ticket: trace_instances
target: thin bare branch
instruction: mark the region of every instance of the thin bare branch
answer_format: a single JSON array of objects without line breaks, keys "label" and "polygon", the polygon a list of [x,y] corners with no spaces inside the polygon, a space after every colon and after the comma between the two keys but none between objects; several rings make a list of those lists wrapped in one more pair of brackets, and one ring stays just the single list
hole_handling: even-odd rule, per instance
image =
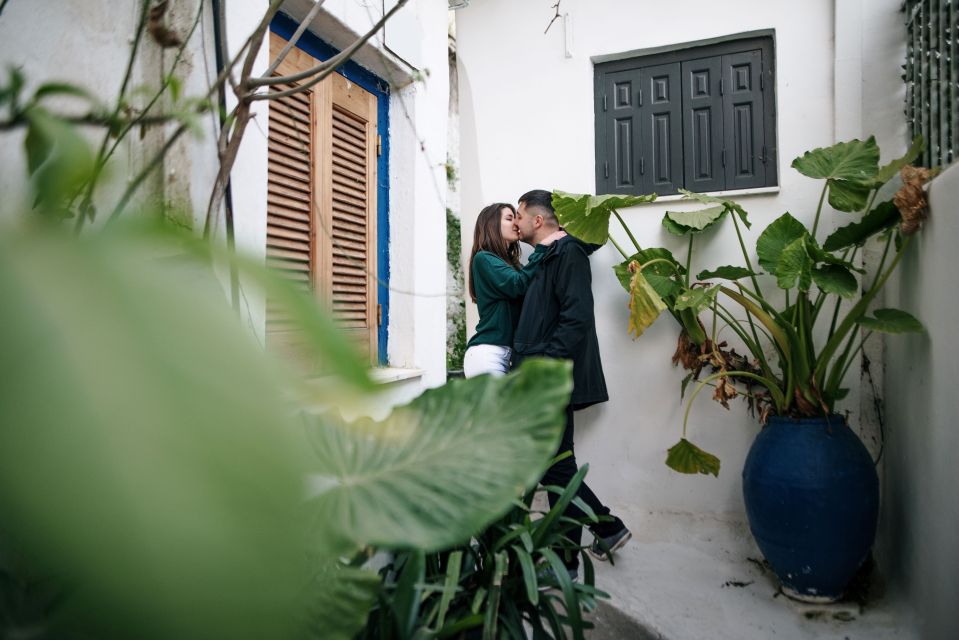
[{"label": "thin bare branch", "polygon": [[317,0],[313,6],[301,22],[292,36],[273,62],[269,66],[264,74],[265,77],[270,77],[297,43],[302,35],[319,12],[325,0]]},{"label": "thin bare branch", "polygon": [[[265,35],[270,23],[273,19],[278,11],[284,0],[272,0],[267,10],[257,28],[253,33],[248,40],[250,47],[247,53],[247,56],[241,71],[239,86],[240,94],[245,94],[250,86],[251,77],[254,63]],[[243,96],[238,94],[238,98],[243,99]]]},{"label": "thin bare branch", "polygon": [[[312,68],[299,73],[283,76],[252,78],[249,85],[254,87],[295,82],[307,78],[311,78],[309,82],[293,89],[273,93],[255,94],[250,97],[254,100],[273,99],[296,93],[321,81],[325,76],[348,60],[374,35],[379,31],[389,18],[406,4],[409,0],[401,0],[378,21],[369,31],[347,48],[335,56]],[[323,74],[318,77],[311,77],[315,74]]]},{"label": "thin bare branch", "polygon": [[552,18],[547,27],[544,31],[544,35],[547,33],[555,21],[561,17],[560,12],[560,8],[561,0],[557,0],[556,4],[551,7],[555,9],[555,14]]}]

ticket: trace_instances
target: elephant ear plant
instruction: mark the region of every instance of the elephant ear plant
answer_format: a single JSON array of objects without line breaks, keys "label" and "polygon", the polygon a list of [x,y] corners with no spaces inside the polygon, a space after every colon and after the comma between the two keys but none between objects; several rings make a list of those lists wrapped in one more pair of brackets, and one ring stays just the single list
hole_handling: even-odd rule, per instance
[{"label": "elephant ear plant", "polygon": [[[629,296],[629,331],[637,337],[666,309],[680,323],[681,331],[673,360],[691,372],[682,382],[682,394],[691,380],[697,382],[684,415],[682,440],[669,450],[666,464],[679,472],[719,475],[720,460],[685,439],[692,399],[706,386],[714,386],[713,398],[727,408],[729,400],[741,394],[764,424],[770,415],[806,417],[829,415],[848,392],[841,384],[856,355],[874,332],[897,333],[923,331],[921,323],[905,311],[894,309],[867,311],[909,247],[911,237],[919,228],[926,205],[923,187],[931,172],[910,165],[920,154],[923,144],[918,137],[904,156],[880,167],[879,148],[872,136],[810,151],[792,161],[792,167],[807,177],[824,181],[811,230],[787,211],[757,235],[754,263],[743,233],[751,228],[746,211],[735,201],[684,191],[686,198],[705,204],[705,208],[688,212],[667,211],[661,223],[669,233],[688,238],[686,257],[682,262],[665,248],[642,248],[616,209],[651,202],[656,196],[594,196],[554,192],[554,205],[561,223],[571,233],[590,243],[611,242],[625,259],[613,269]],[[691,275],[695,239],[727,220],[732,220],[742,254],[743,264],[721,266]],[[884,248],[874,276],[868,279],[855,260],[864,245],[876,238]],[[849,222],[823,239],[820,224],[826,202]],[[635,247],[632,256],[611,238],[608,222],[615,215]],[[727,326],[749,353],[742,356],[716,337]],[[893,191],[888,183],[901,173],[903,185],[888,201],[879,197]],[[773,294],[772,284],[783,293]]]}]

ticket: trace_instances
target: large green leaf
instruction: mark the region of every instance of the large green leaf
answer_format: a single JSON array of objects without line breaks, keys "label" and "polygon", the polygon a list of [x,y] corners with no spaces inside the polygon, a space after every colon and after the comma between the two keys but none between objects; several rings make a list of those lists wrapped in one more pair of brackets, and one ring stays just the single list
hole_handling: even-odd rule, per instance
[{"label": "large green leaf", "polygon": [[757,275],[745,267],[725,265],[712,270],[705,270],[696,275],[698,280],[705,280],[714,278],[718,278],[730,280],[736,280],[755,275]]},{"label": "large green leaf", "polygon": [[381,588],[381,579],[377,574],[370,571],[345,566],[338,562],[327,562],[322,565],[314,579],[309,591],[308,628],[308,637],[318,640],[352,640],[363,627],[367,620],[368,612]]},{"label": "large green leaf", "polygon": [[717,477],[720,469],[720,460],[715,456],[699,448],[683,437],[679,442],[668,450],[666,464],[675,471],[686,474],[711,474]]},{"label": "large green leaf", "polygon": [[656,291],[650,284],[644,276],[642,270],[637,269],[632,278],[630,291],[628,331],[638,338],[647,328],[653,324],[662,311],[666,310],[667,306]]},{"label": "large green leaf", "polygon": [[574,194],[556,190],[553,193],[553,206],[559,221],[566,231],[585,242],[596,244],[605,244],[609,233],[609,220],[614,210],[635,206],[656,200],[656,194],[636,196]]},{"label": "large green leaf", "polygon": [[814,263],[807,250],[807,245],[805,236],[796,239],[784,248],[780,256],[775,272],[778,286],[783,289],[797,288],[801,291],[808,291],[812,281],[812,270]]},{"label": "large green leaf", "polygon": [[828,294],[837,294],[843,297],[850,297],[854,296],[858,289],[858,283],[854,275],[847,269],[841,266],[835,265],[828,265],[815,268],[812,272],[812,278],[820,290]]},{"label": "large green leaf", "polygon": [[669,250],[662,248],[650,248],[639,252],[613,267],[615,274],[623,287],[628,294],[631,288],[632,274],[629,270],[629,264],[635,261],[641,265],[645,265],[654,260],[664,259],[669,263],[657,263],[643,269],[643,275],[656,292],[661,298],[668,299],[677,294],[681,288],[681,284],[676,280],[685,274],[685,268],[677,261]]},{"label": "large green leaf", "polygon": [[339,423],[327,416],[307,416],[307,428],[314,454],[309,478],[310,494],[308,509],[320,536],[329,539],[331,545],[345,549],[370,544],[392,547],[413,546],[433,551],[466,540],[508,510],[512,499],[538,480],[558,447],[571,387],[569,362],[534,359],[524,362],[519,371],[501,379],[488,376],[452,381],[443,387],[428,390],[409,404],[396,409],[383,423],[364,418],[348,425]]},{"label": "large green leaf", "polygon": [[678,235],[684,235],[688,233],[699,233],[706,230],[722,220],[728,211],[725,205],[719,205],[700,210],[684,212],[668,212],[664,214],[663,224],[669,232]]},{"label": "large green leaf", "polygon": [[775,273],[782,251],[797,239],[801,238],[809,233],[804,225],[787,212],[774,221],[764,229],[757,241],[757,254],[760,265],[769,273]]},{"label": "large green leaf", "polygon": [[922,323],[908,312],[896,309],[887,308],[874,310],[874,317],[865,316],[857,321],[865,330],[877,331],[885,333],[896,334],[925,331]]},{"label": "large green leaf", "polygon": [[33,107],[26,111],[28,126],[24,144],[36,202],[44,213],[64,215],[62,208],[64,199],[74,193],[80,186],[91,178],[94,168],[93,153],[77,128],[53,116],[40,107]]},{"label": "large green leaf", "polygon": [[841,142],[829,147],[808,151],[802,156],[794,159],[791,166],[807,177],[854,181],[862,183],[876,176],[879,170],[879,150],[874,137],[870,136],[866,141],[855,139],[848,142]]},{"label": "large green leaf", "polygon": [[868,197],[873,187],[852,181],[829,180],[828,202],[834,209],[844,212],[857,212],[862,210],[867,206]]},{"label": "large green leaf", "polygon": [[731,200],[694,192],[680,188],[679,192],[683,194],[686,199],[691,199],[696,200],[704,204],[721,204],[728,210],[736,213],[747,228],[751,227],[746,211],[736,202]]},{"label": "large green leaf", "polygon": [[861,246],[872,236],[897,224],[901,218],[899,212],[891,200],[878,205],[856,222],[843,226],[832,233],[823,244],[823,248],[827,251],[834,251],[855,245]]},{"label": "large green leaf", "polygon": [[58,612],[57,620],[88,637],[169,638],[173,637],[286,638],[295,634],[304,612],[306,531],[297,518],[302,502],[302,436],[291,419],[282,380],[232,312],[208,266],[177,255],[166,246],[118,247],[118,237],[75,238],[46,230],[0,235],[0,356],[9,370],[0,389],[0,510],[4,542],[21,550],[46,575],[71,586],[68,610]]}]

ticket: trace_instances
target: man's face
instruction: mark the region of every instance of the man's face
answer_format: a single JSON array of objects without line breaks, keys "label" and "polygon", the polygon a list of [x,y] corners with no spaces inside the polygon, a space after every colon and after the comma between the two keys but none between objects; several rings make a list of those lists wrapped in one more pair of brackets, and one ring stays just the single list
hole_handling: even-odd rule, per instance
[{"label": "man's face", "polygon": [[525,203],[520,203],[514,218],[514,226],[521,240],[529,243],[533,237],[535,226],[536,214],[527,210]]}]

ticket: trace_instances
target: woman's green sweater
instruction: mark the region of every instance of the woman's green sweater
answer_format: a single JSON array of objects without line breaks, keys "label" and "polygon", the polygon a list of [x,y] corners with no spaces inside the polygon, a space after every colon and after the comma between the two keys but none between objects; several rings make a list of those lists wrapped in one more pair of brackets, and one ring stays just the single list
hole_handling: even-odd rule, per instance
[{"label": "woman's green sweater", "polygon": [[521,311],[523,298],[532,277],[538,269],[548,247],[538,244],[528,262],[522,269],[518,270],[497,255],[486,251],[476,252],[472,262],[472,272],[473,282],[479,314],[479,321],[474,335],[469,341],[467,346],[486,344],[512,347],[514,331]]}]

